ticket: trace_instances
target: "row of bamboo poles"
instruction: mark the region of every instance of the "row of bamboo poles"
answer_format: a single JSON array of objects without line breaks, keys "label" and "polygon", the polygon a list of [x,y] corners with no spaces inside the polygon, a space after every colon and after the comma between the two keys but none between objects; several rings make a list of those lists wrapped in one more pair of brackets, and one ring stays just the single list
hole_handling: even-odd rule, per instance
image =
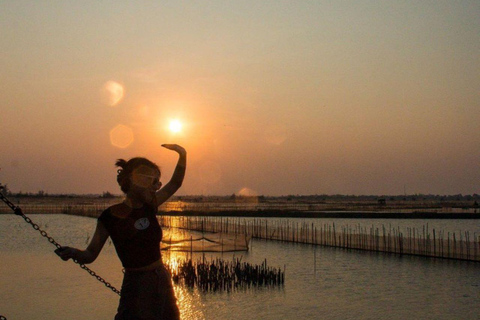
[{"label": "row of bamboo poles", "polygon": [[160,211],[197,212],[241,211],[261,211],[265,210],[286,211],[364,211],[382,212],[403,213],[419,212],[450,213],[458,212],[467,213],[477,213],[479,210],[478,204],[472,201],[456,202],[447,202],[435,200],[418,200],[413,201],[403,200],[392,200],[380,202],[379,200],[349,201],[350,200],[313,202],[303,201],[278,201],[262,200],[262,197],[240,197],[235,200],[229,201],[169,201],[165,203],[160,207]]},{"label": "row of bamboo poles", "polygon": [[231,261],[227,261],[218,258],[211,261],[206,261],[204,256],[202,259],[192,263],[192,259],[185,260],[169,261],[167,265],[172,275],[172,278],[175,283],[181,283],[191,288],[196,287],[203,291],[225,291],[229,292],[234,290],[245,289],[256,287],[262,287],[283,286],[285,278],[285,272],[278,268],[268,267],[266,258],[261,265],[256,265],[244,262],[237,258]]},{"label": "row of bamboo poles", "polygon": [[[287,220],[261,219],[246,220],[241,218],[203,217],[185,217],[161,216],[162,225],[200,231],[243,234],[255,238],[285,241],[372,251],[386,252],[475,261],[480,261],[480,236],[476,233],[465,232],[455,233],[434,230],[429,230],[428,226],[421,229],[415,228],[408,228],[404,231],[399,228],[384,227],[343,226],[337,229],[335,224],[318,226],[313,224],[299,223],[292,219]],[[47,204],[37,205],[23,204],[22,208],[25,213],[62,213],[96,217],[106,208],[107,204],[83,205],[54,205]],[[11,213],[11,208],[5,207],[6,213]]]},{"label": "row of bamboo poles", "polygon": [[161,216],[159,218],[163,226],[174,227],[203,232],[216,232],[240,234],[244,234],[253,238],[291,242],[371,251],[451,259],[474,261],[480,262],[480,236],[476,232],[472,235],[469,231],[457,233],[438,231],[434,229],[430,230],[427,225],[422,228],[407,228],[403,230],[391,226],[381,228],[372,226],[366,227],[361,225],[336,227],[335,223],[318,226],[312,223],[298,222],[293,219],[252,219],[248,220],[239,218],[211,217],[185,217]]}]

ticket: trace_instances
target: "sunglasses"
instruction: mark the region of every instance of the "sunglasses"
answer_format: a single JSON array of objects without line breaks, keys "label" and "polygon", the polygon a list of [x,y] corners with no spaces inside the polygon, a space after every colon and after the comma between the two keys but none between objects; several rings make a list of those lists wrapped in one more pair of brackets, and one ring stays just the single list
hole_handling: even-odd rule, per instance
[{"label": "sunglasses", "polygon": [[139,173],[134,173],[132,176],[133,183],[139,186],[146,188],[152,186],[158,189],[160,188],[162,184],[159,179],[160,178],[156,175],[152,175]]}]

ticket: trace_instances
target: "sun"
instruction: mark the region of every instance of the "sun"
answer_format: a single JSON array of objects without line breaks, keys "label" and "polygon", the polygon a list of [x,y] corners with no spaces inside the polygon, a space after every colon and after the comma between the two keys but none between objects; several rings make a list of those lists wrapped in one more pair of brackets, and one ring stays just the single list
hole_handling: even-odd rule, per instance
[{"label": "sun", "polygon": [[169,124],[169,130],[173,133],[179,133],[182,129],[182,123],[178,120],[174,119],[176,120],[171,120]]}]

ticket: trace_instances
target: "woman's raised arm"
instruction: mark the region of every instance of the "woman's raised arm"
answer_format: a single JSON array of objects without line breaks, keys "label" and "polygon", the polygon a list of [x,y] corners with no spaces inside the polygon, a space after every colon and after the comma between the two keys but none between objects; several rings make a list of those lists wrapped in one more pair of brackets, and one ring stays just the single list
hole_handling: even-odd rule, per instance
[{"label": "woman's raised arm", "polygon": [[163,187],[156,192],[156,197],[157,205],[159,206],[172,196],[181,186],[183,182],[185,174],[186,168],[186,150],[182,147],[176,144],[163,144],[162,147],[163,147],[176,152],[180,155],[174,172],[169,182]]}]

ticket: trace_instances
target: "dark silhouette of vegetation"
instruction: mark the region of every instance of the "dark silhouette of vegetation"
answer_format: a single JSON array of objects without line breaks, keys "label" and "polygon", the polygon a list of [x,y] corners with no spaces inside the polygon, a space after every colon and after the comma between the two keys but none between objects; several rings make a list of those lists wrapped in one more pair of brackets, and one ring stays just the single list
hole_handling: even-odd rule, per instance
[{"label": "dark silhouette of vegetation", "polygon": [[[236,194],[226,195],[191,195],[173,196],[170,201],[180,201],[188,203],[216,203],[220,202],[225,203],[281,203],[315,204],[338,203],[369,203],[380,206],[391,205],[400,205],[403,203],[435,203],[442,206],[450,206],[456,204],[460,204],[463,206],[478,207],[480,200],[480,195],[475,193],[466,195],[461,194],[445,195],[423,194],[401,195],[344,195],[340,194],[330,195],[325,194],[269,196],[262,195],[256,196],[241,196]],[[89,198],[112,199],[121,196],[113,194],[109,191],[105,191],[101,194],[51,194],[41,189],[37,193],[27,192],[12,192],[7,185],[3,185],[3,193],[7,196],[15,198]]]},{"label": "dark silhouette of vegetation", "polygon": [[104,191],[101,197],[101,198],[110,199],[115,198],[116,196],[107,191],[105,193]]}]

